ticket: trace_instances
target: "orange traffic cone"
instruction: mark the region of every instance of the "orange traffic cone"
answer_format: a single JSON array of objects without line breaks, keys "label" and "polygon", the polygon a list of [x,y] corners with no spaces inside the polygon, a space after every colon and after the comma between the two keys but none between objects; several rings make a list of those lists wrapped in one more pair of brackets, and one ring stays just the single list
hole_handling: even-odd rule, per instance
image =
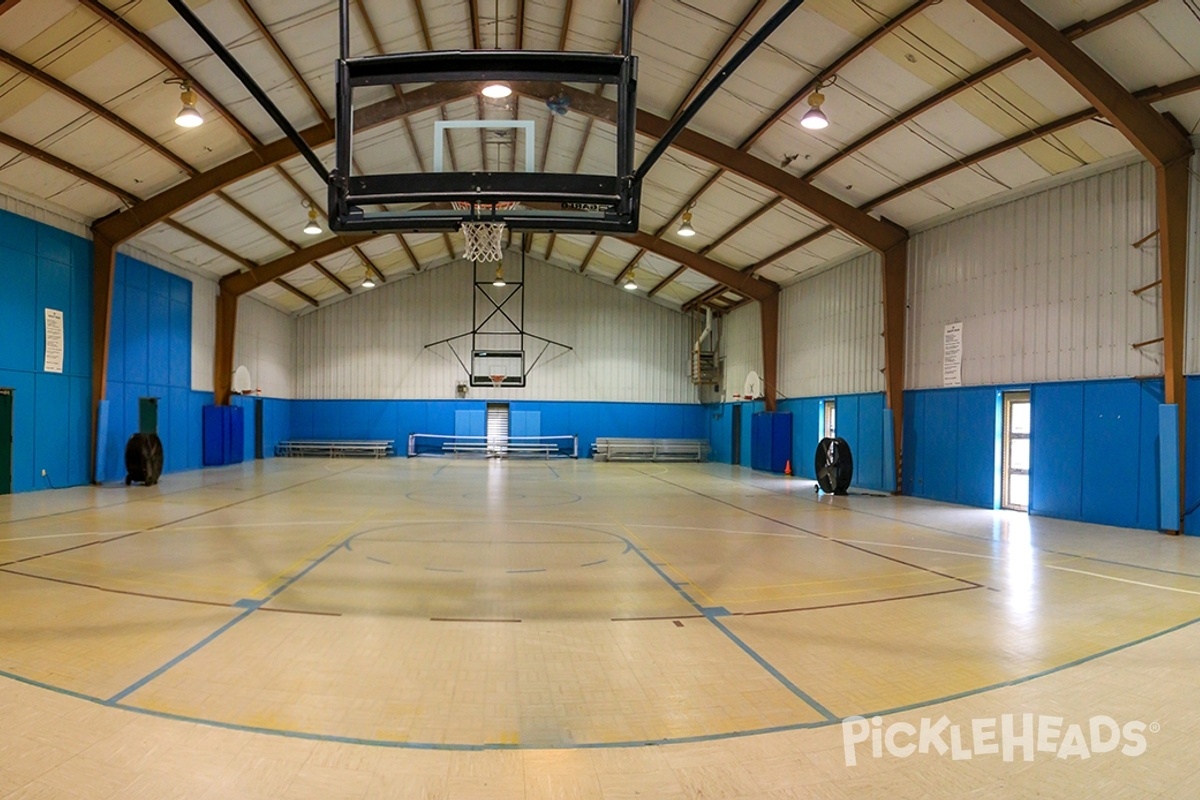
[{"label": "orange traffic cone", "polygon": [[793,475],[790,460],[789,458],[786,462],[785,467],[784,474],[788,476]]}]

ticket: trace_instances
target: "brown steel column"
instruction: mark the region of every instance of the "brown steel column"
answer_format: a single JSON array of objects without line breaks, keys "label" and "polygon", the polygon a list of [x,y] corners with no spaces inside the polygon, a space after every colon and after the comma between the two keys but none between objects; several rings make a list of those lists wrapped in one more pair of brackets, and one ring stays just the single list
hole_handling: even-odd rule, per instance
[{"label": "brown steel column", "polygon": [[238,296],[223,287],[218,294],[216,310],[216,335],[214,359],[214,404],[219,405],[229,405],[232,391],[232,380]]},{"label": "brown steel column", "polygon": [[91,362],[92,378],[90,477],[93,483],[98,483],[99,417],[99,405],[106,397],[106,384],[111,334],[111,313],[115,272],[116,247],[112,242],[93,231],[93,261],[92,358]]},{"label": "brown steel column", "polygon": [[776,409],[779,343],[779,292],[777,291],[759,300],[761,329],[761,338],[763,361],[763,385],[765,410],[773,413]]},{"label": "brown steel column", "polygon": [[887,406],[892,411],[893,425],[893,440],[896,494],[901,493],[903,417],[903,397],[905,374],[905,351],[907,296],[907,240],[883,252],[882,280],[883,284],[885,363],[885,391]]},{"label": "brown steel column", "polygon": [[1187,282],[1187,252],[1189,189],[1189,157],[1183,157],[1156,169],[1157,201],[1162,287],[1165,403],[1178,405],[1179,412],[1179,471],[1181,511],[1186,504],[1185,459],[1185,429],[1186,415],[1184,361]]}]

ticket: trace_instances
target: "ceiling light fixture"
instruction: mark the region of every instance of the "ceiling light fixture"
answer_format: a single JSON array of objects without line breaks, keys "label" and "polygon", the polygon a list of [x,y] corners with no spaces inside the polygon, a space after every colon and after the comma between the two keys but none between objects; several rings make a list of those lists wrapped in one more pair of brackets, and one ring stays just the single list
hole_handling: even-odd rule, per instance
[{"label": "ceiling light fixture", "polygon": [[481,92],[486,98],[497,100],[504,99],[510,96],[513,90],[507,82],[503,81],[493,81],[485,86]]},{"label": "ceiling light fixture", "polygon": [[369,269],[368,269],[361,284],[364,289],[371,289],[375,288],[377,284],[375,282]]},{"label": "ceiling light fixture", "polygon": [[180,86],[181,90],[180,99],[182,106],[175,119],[175,123],[181,127],[192,128],[200,126],[205,120],[195,107],[199,97],[187,79],[171,78],[164,81],[165,84]]},{"label": "ceiling light fixture", "polygon": [[695,206],[690,206],[683,212],[680,226],[678,230],[678,235],[682,237],[691,237],[697,235],[692,225],[692,208]]},{"label": "ceiling light fixture", "polygon": [[302,206],[308,208],[308,219],[307,223],[303,229],[304,233],[310,235],[320,235],[323,231],[318,222],[317,213],[316,209],[312,205],[310,201],[304,199]]},{"label": "ceiling light fixture", "polygon": [[809,109],[802,117],[800,123],[802,127],[811,130],[820,130],[828,127],[829,121],[821,107],[826,98],[821,90],[830,86],[837,80],[835,76],[826,81],[819,83],[815,90],[808,96]]},{"label": "ceiling light fixture", "polygon": [[502,264],[497,264],[495,277],[492,283],[493,287],[505,287],[506,283],[503,276],[503,269]]},{"label": "ceiling light fixture", "polygon": [[638,286],[635,279],[635,274],[634,270],[630,270],[623,287],[625,289],[631,291],[637,290]]}]

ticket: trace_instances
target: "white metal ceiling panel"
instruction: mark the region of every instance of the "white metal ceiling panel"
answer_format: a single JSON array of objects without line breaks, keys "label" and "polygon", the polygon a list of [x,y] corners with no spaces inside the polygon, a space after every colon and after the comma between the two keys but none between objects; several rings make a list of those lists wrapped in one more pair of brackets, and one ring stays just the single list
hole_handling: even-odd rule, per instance
[{"label": "white metal ceiling panel", "polygon": [[1095,59],[1123,85],[1131,91],[1192,76],[1198,71],[1174,46],[1171,39],[1188,37],[1194,41],[1184,49],[1189,53],[1195,49],[1194,40],[1200,38],[1200,21],[1191,15],[1175,17],[1179,30],[1172,33],[1170,39],[1140,14],[1128,17],[1117,24],[1078,40],[1077,44],[1081,50]]},{"label": "white metal ceiling panel", "polygon": [[290,251],[273,238],[264,233],[262,229],[219,198],[212,196],[201,201],[175,215],[176,221],[238,253],[255,263],[266,263],[285,254]]}]

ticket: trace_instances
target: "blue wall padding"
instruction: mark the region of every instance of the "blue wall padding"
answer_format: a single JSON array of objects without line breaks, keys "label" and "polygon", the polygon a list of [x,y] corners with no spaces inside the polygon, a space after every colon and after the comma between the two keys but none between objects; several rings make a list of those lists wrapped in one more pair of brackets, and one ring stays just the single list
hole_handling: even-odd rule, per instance
[{"label": "blue wall padding", "polygon": [[1031,391],[1031,462],[1030,513],[1069,519],[1080,519],[1082,515],[1083,408],[1084,388],[1082,383],[1036,385]]},{"label": "blue wall padding", "polygon": [[905,494],[959,504],[992,507],[994,501],[996,444],[995,437],[996,388],[970,388],[905,392],[902,481]]},{"label": "blue wall padding", "polygon": [[[859,488],[891,491],[885,480],[884,455],[885,445],[883,421],[884,395],[879,393],[812,398],[791,398],[778,402],[778,410],[793,414],[792,439],[792,463],[794,476],[815,480],[814,458],[817,447],[824,434],[824,400],[833,399],[836,405],[836,434],[849,443],[854,461],[854,476],[852,485]],[[713,459],[728,461],[727,451],[723,459]]]},{"label": "blue wall padding", "polygon": [[894,417],[891,409],[885,408],[881,413],[881,422],[883,438],[883,477],[881,489],[887,492],[894,492],[896,488],[895,483],[895,450],[893,442],[894,428]]},{"label": "blue wall padding", "polygon": [[245,412],[241,404],[226,406],[206,405],[203,409],[203,458],[204,466],[220,466],[240,463],[244,460],[246,449],[246,433]]},{"label": "blue wall padding", "polygon": [[159,397],[159,434],[164,446],[164,473],[200,467],[204,462],[201,435],[203,404],[212,402],[211,393],[191,391],[191,346],[192,282],[123,255],[118,255],[114,279],[107,394],[112,405],[100,480],[118,480],[124,476],[123,452],[126,440],[138,430],[137,401],[142,396]]},{"label": "blue wall padding", "polygon": [[[92,291],[91,246],[87,240],[8,212],[0,211],[0,385],[14,389],[13,492],[83,484],[89,480],[91,423],[90,377],[91,373],[91,311]],[[45,333],[45,311],[49,307],[64,314],[64,360],[62,373],[44,373]]]},{"label": "blue wall padding", "polygon": [[[1039,384],[1030,388],[1032,419],[1030,513],[1065,519],[1147,529],[1158,528],[1157,407],[1162,397],[1162,381],[1127,379]],[[987,508],[996,502],[998,394],[1015,387],[995,386],[914,391],[906,393],[903,479],[905,494]]]},{"label": "blue wall padding", "polygon": [[253,459],[255,451],[255,402],[263,402],[263,458],[274,458],[275,447],[278,443],[291,438],[291,413],[293,401],[275,398],[251,396],[235,395],[231,399],[231,404],[242,409],[244,423],[242,449],[245,459]]},{"label": "blue wall padding", "polygon": [[1179,407],[1174,404],[1161,404],[1158,409],[1159,413],[1158,417],[1160,480],[1160,529],[1178,531],[1180,527],[1179,447],[1178,425],[1179,421]]},{"label": "blue wall padding", "polygon": [[227,432],[225,411],[223,407],[212,405],[203,407],[203,466],[221,466],[226,464],[228,456],[226,452]]},{"label": "blue wall padding", "polygon": [[510,426],[509,435],[515,437],[539,437],[541,426],[541,412],[534,410],[522,410],[518,407],[510,410]]},{"label": "blue wall padding", "polygon": [[788,412],[764,412],[753,414],[752,421],[752,467],[756,470],[783,474],[792,461],[792,443],[793,415]]},{"label": "blue wall padding", "polygon": [[1184,532],[1195,535],[1200,535],[1200,377],[1193,376],[1187,379],[1186,384],[1185,468],[1186,483],[1184,489],[1184,508],[1183,525]]},{"label": "blue wall padding", "polygon": [[[292,426],[291,439],[394,439],[398,453],[405,450],[409,433],[484,435],[485,401],[465,400],[296,400],[291,403]],[[703,439],[707,436],[705,407],[695,404],[669,404],[540,401],[511,401],[510,405],[510,434],[515,435],[512,426],[518,414],[538,414],[541,436],[577,435],[580,456],[589,456],[596,437],[667,438]],[[528,429],[535,418],[524,416],[522,424]],[[461,434],[463,430],[477,429],[479,433]]]}]

